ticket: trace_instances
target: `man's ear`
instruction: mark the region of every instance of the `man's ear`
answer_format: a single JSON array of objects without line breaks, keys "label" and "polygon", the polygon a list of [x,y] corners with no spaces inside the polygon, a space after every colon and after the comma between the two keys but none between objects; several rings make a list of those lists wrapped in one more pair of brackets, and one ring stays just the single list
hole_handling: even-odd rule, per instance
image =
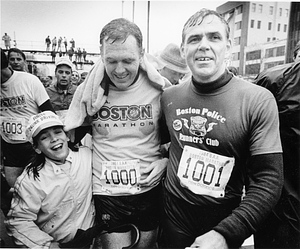
[{"label": "man's ear", "polygon": [[180,50],[180,54],[183,59],[185,59],[185,55],[184,48],[183,44],[181,42]]},{"label": "man's ear", "polygon": [[139,64],[142,64],[144,59],[145,51],[144,47],[143,49],[141,49],[140,53]]},{"label": "man's ear", "polygon": [[230,39],[227,40],[226,49],[225,58],[228,59],[230,59],[231,53],[231,48],[232,48],[231,44],[232,44]]}]

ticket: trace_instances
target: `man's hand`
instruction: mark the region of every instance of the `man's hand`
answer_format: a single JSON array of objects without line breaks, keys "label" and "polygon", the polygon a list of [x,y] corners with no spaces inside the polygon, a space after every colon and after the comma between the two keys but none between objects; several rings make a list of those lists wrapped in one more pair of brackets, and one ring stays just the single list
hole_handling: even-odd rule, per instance
[{"label": "man's hand", "polygon": [[219,233],[213,230],[210,231],[196,238],[193,244],[189,247],[187,248],[192,248],[211,249],[228,249],[228,247],[225,238]]},{"label": "man's hand", "polygon": [[149,174],[146,178],[140,181],[140,186],[143,187],[153,186],[157,184],[161,179],[165,172],[168,160],[170,159],[166,158],[163,158],[152,163],[145,169],[141,171],[141,178],[143,178],[143,175],[148,174]]}]

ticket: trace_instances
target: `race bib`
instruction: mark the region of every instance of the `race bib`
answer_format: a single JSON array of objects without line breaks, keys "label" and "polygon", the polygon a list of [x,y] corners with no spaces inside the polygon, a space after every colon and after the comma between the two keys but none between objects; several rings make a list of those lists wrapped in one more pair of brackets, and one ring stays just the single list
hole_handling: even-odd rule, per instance
[{"label": "race bib", "polygon": [[10,117],[12,118],[6,117],[5,117],[1,119],[1,128],[3,133],[8,139],[13,140],[26,140],[25,127],[26,126],[25,122],[25,118],[16,118]]},{"label": "race bib", "polygon": [[209,152],[203,150],[188,146],[184,146],[183,152],[181,158],[178,169],[177,176],[179,177],[181,185],[187,188],[191,191],[196,194],[202,195],[206,195],[217,198],[221,198],[225,196],[225,189],[227,184],[229,180],[234,166],[235,160],[233,157],[228,157]]},{"label": "race bib", "polygon": [[137,158],[137,160],[117,161],[102,161],[102,173],[100,179],[103,187],[102,187],[104,191],[115,194],[122,194],[120,193],[129,194],[134,194],[140,191],[139,183],[140,179],[140,162]]}]

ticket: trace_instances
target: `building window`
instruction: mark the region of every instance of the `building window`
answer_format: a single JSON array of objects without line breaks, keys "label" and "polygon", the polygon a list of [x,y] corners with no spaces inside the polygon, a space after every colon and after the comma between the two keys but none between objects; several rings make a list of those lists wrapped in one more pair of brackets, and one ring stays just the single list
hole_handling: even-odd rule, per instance
[{"label": "building window", "polygon": [[252,60],[256,60],[261,58],[261,50],[254,50],[256,51],[247,52],[246,55],[246,61]]},{"label": "building window", "polygon": [[252,12],[256,12],[256,4],[254,3],[252,3]]},{"label": "building window", "polygon": [[280,31],[280,24],[278,24],[277,32],[278,31]]},{"label": "building window", "polygon": [[270,6],[269,13],[271,15],[273,15],[274,7],[272,6]]},{"label": "building window", "polygon": [[260,64],[249,64],[251,65],[246,65],[245,68],[245,73],[248,75],[255,75],[259,74],[260,70]]},{"label": "building window", "polygon": [[264,5],[260,4],[258,6],[258,12],[261,13],[263,12],[263,6]]},{"label": "building window", "polygon": [[257,24],[257,29],[260,29],[261,27],[261,21],[258,21]]},{"label": "building window", "polygon": [[236,52],[238,53],[234,53],[233,56],[233,61],[241,60],[240,59],[240,52]]},{"label": "building window", "polygon": [[268,42],[272,39],[268,37],[267,39],[267,43]]},{"label": "building window", "polygon": [[235,26],[235,30],[240,30],[242,25],[242,22],[240,21],[236,23]]},{"label": "building window", "polygon": [[282,16],[282,8],[279,8],[279,16]]},{"label": "building window", "polygon": [[276,37],[273,37],[273,40],[276,40]]},{"label": "building window", "polygon": [[287,24],[285,24],[284,27],[284,32],[287,32]]},{"label": "building window", "polygon": [[276,56],[284,56],[285,54],[285,46],[280,46],[282,47],[277,47],[276,50]]},{"label": "building window", "polygon": [[251,20],[251,24],[250,27],[253,28],[254,28],[254,20]]},{"label": "building window", "polygon": [[268,30],[271,30],[272,28],[272,23],[270,21],[268,24]]},{"label": "building window", "polygon": [[241,41],[241,37],[238,37],[234,38],[234,45],[240,45]]},{"label": "building window", "polygon": [[269,48],[271,49],[266,49],[265,56],[267,58],[274,57],[275,55],[275,48]]},{"label": "building window", "polygon": [[243,11],[243,6],[241,5],[239,6],[238,6],[236,10],[237,10],[237,14],[241,14]]},{"label": "building window", "polygon": [[287,8],[285,11],[285,16],[288,17],[288,12],[289,12]]}]

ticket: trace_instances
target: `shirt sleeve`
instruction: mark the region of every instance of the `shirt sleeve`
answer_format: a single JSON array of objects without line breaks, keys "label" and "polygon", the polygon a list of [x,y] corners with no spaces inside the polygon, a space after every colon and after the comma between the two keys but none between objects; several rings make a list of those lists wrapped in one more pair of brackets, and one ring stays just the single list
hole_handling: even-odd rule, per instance
[{"label": "shirt sleeve", "polygon": [[36,224],[37,216],[41,207],[42,203],[42,199],[40,191],[36,188],[30,182],[34,181],[33,179],[28,177],[26,169],[19,178],[18,178],[14,188],[14,193],[10,211],[9,212],[5,221],[6,227],[9,235],[12,235],[18,244],[22,244],[30,248],[42,246],[49,245],[53,238],[49,235],[41,230]]},{"label": "shirt sleeve", "polygon": [[232,213],[232,214],[223,220],[215,227],[213,229],[221,234],[226,238],[227,242],[230,247],[239,247],[243,242],[247,238],[256,231],[259,226],[268,215],[276,204],[280,196],[283,184],[283,162],[281,153],[275,153],[273,154],[266,154],[254,156],[251,157],[248,164],[248,183],[246,187],[246,195],[239,206]]},{"label": "shirt sleeve", "polygon": [[48,94],[44,86],[40,80],[36,77],[34,75],[34,78],[32,79],[33,87],[32,91],[33,90],[35,102],[36,102],[38,106],[40,106],[45,102],[50,99]]}]

